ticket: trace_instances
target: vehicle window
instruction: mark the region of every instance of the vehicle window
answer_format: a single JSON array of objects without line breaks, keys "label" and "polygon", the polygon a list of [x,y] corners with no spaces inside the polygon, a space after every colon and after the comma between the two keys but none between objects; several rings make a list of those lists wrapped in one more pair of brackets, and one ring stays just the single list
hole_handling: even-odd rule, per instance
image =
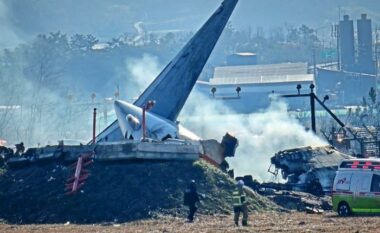
[{"label": "vehicle window", "polygon": [[380,175],[378,175],[374,174],[372,180],[371,188],[371,192],[380,192]]},{"label": "vehicle window", "polygon": [[360,192],[370,192],[371,186],[372,175],[371,173],[355,172],[351,180],[351,185],[350,189],[351,191]]}]

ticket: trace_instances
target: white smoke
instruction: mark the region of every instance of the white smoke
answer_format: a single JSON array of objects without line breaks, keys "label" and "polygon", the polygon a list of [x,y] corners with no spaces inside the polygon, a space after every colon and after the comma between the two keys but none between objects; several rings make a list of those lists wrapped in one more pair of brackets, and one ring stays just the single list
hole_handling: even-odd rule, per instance
[{"label": "white smoke", "polygon": [[0,49],[8,48],[12,48],[21,43],[22,41],[17,34],[16,34],[12,25],[9,21],[8,17],[8,11],[7,7],[4,3],[3,0],[0,0],[0,22],[1,28],[0,45]]},{"label": "white smoke", "polygon": [[277,152],[282,150],[305,146],[311,146],[324,145],[328,144],[311,132],[307,132],[303,126],[295,119],[289,116],[286,103],[277,100],[272,102],[270,106],[262,112],[249,114],[236,114],[221,103],[208,97],[198,93],[193,92],[181,116],[184,122],[184,127],[189,122],[195,132],[205,139],[213,138],[220,141],[223,135],[228,131],[238,138],[239,142],[239,146],[236,152],[235,157],[227,159],[231,168],[233,168],[236,176],[249,175],[253,175],[255,179],[263,181],[271,179],[271,174],[267,171],[270,165],[270,158]]},{"label": "white smoke", "polygon": [[145,30],[143,22],[136,22],[134,25],[134,27],[136,30],[137,35],[134,37],[133,41],[135,45],[139,46],[144,45],[146,37],[146,28]]},{"label": "white smoke", "polygon": [[[69,139],[81,140],[85,143],[91,136],[92,124],[91,126],[92,106],[77,105],[76,102],[70,103],[66,98],[51,90],[42,86],[38,86],[26,78],[19,74],[9,74],[12,78],[12,82],[7,81],[10,85],[3,88],[5,95],[0,95],[0,99],[7,105],[8,102],[19,107],[7,112],[1,112],[0,117],[0,138],[5,138],[8,142],[8,146],[11,146],[22,141],[28,147],[33,147],[57,144],[58,140]],[[3,117],[8,115],[8,119]]]},{"label": "white smoke", "polygon": [[[88,105],[84,102],[79,103],[75,97],[74,92],[71,92],[73,98],[69,98],[63,91],[67,87],[61,81],[65,74],[55,71],[60,69],[58,62],[52,61],[47,62],[37,58],[28,60],[24,53],[17,53],[17,56],[12,57],[12,62],[21,66],[3,66],[0,75],[0,104],[7,109],[0,111],[0,138],[8,140],[8,147],[23,141],[26,147],[33,147],[57,144],[58,140],[67,139],[85,142],[92,136],[92,109],[96,106]],[[34,52],[40,54],[47,54],[48,52],[42,49]],[[17,106],[17,108],[10,109],[6,106]],[[27,69],[28,73],[24,74]]]},{"label": "white smoke", "polygon": [[148,54],[143,54],[142,58],[127,58],[126,63],[126,67],[128,72],[131,76],[128,82],[127,93],[131,93],[133,98],[135,98],[141,94],[158,75],[161,69],[161,67],[158,62],[158,58]]},{"label": "white smoke", "polygon": [[[217,100],[208,97],[194,90],[189,97],[179,118],[183,126],[205,139],[217,139],[219,142],[226,132],[231,133],[239,139],[239,146],[234,157],[228,159],[230,167],[234,169],[237,176],[251,174],[256,179],[263,180],[267,180],[271,178],[271,174],[267,172],[270,163],[270,159],[276,152],[287,149],[304,146],[311,146],[324,145],[328,144],[311,132],[307,132],[304,127],[295,119],[288,115],[286,103],[274,100],[267,110],[258,113],[248,114],[238,114],[234,112]],[[141,59],[128,59],[127,64],[127,68],[132,76],[132,87],[137,88],[140,94],[153,80],[159,73],[161,67],[158,62],[158,58],[145,54]]]}]

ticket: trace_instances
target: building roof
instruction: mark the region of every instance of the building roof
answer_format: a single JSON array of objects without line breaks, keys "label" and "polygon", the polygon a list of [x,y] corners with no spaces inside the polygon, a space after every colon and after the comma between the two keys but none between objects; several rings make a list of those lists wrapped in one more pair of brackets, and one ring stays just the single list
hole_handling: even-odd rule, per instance
[{"label": "building roof", "polygon": [[283,63],[279,64],[253,65],[236,66],[232,66],[216,67],[213,78],[211,78],[208,84],[211,85],[252,84],[276,83],[297,82],[313,82],[314,78],[312,74],[307,73],[308,68],[307,63]]},{"label": "building roof", "polygon": [[272,76],[296,75],[303,75],[307,74],[308,67],[307,63],[283,63],[279,64],[254,65],[236,66],[231,66],[217,67],[216,66],[213,79],[226,78],[243,78],[249,77]]},{"label": "building roof", "polygon": [[300,75],[281,75],[263,76],[241,77],[216,78],[210,79],[209,85],[213,85],[232,84],[252,84],[275,83],[296,82],[313,82],[314,80],[313,75],[311,74],[302,74]]}]

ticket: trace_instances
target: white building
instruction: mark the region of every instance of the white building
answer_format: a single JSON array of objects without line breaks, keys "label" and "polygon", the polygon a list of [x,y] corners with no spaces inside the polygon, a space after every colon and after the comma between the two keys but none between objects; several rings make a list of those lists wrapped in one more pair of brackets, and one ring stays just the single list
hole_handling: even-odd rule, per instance
[{"label": "white building", "polygon": [[[222,102],[239,113],[248,113],[269,106],[269,97],[272,93],[279,94],[297,94],[296,85],[301,84],[302,86],[301,93],[310,93],[309,85],[315,82],[312,74],[308,74],[308,68],[307,63],[284,63],[280,64],[257,65],[237,66],[233,66],[215,67],[214,76],[207,82],[198,81],[196,87],[199,91],[208,96],[213,100]],[[304,108],[308,106],[309,99],[305,98],[295,98],[297,99],[287,100],[291,108]]]}]

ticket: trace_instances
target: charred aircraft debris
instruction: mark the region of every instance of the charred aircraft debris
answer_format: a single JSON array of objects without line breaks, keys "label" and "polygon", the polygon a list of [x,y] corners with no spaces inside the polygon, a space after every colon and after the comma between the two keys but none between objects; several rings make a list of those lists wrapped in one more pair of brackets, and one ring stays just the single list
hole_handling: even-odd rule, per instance
[{"label": "charred aircraft debris", "polygon": [[280,172],[282,177],[286,182],[285,186],[291,187],[292,189],[300,191],[306,191],[318,195],[330,192],[332,187],[336,171],[342,160],[354,158],[351,156],[340,152],[331,146],[324,146],[312,147],[308,147],[304,147],[286,150],[276,153],[271,159],[271,163],[274,167],[274,171],[268,170],[269,171],[276,175]]},{"label": "charred aircraft debris", "polygon": [[327,194],[330,194],[337,169],[343,160],[354,158],[349,155],[340,152],[330,145],[312,147],[310,146],[285,150],[277,152],[271,159],[271,164],[268,171],[276,177],[280,174],[285,183],[271,182],[265,182],[261,183],[253,178],[250,174],[243,177],[235,177],[236,181],[242,179],[245,184],[260,194],[265,196],[270,199],[278,205],[288,210],[296,210],[314,214],[320,214],[327,210],[331,210],[332,206],[331,197]]}]

